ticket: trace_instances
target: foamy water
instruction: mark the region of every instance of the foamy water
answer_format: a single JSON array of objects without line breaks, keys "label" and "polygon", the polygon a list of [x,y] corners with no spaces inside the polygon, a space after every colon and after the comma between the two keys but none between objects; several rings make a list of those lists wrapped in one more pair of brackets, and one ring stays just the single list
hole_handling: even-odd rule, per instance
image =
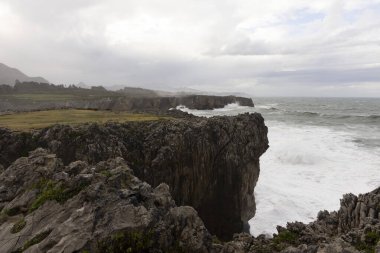
[{"label": "foamy water", "polygon": [[309,222],[315,219],[319,210],[337,210],[342,195],[350,192],[356,194],[368,192],[380,186],[380,146],[378,145],[380,138],[379,124],[362,124],[358,122],[354,124],[344,124],[337,120],[320,119],[312,113],[301,116],[288,115],[275,103],[257,104],[255,108],[243,107],[236,104],[229,105],[222,109],[210,110],[190,110],[183,107],[182,110],[200,116],[208,117],[218,115],[236,115],[240,113],[257,111],[262,113],[269,130],[268,134],[270,147],[261,158],[261,172],[255,191],[257,209],[255,217],[250,220],[251,233],[256,236],[260,234],[273,234],[277,225],[286,226],[286,222],[293,221]]}]

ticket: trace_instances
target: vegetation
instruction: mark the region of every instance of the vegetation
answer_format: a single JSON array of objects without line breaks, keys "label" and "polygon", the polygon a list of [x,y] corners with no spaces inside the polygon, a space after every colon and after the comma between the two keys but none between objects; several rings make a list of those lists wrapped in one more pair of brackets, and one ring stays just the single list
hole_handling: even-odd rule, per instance
[{"label": "vegetation", "polygon": [[107,177],[108,178],[112,176],[112,173],[111,172],[107,170],[104,170],[99,173]]},{"label": "vegetation", "polygon": [[13,207],[15,208],[5,209],[4,212],[7,216],[13,216],[17,215],[21,213],[20,207]]},{"label": "vegetation", "polygon": [[[284,231],[279,232],[277,236],[276,234],[273,239],[273,245],[272,243],[273,248],[277,251],[280,251],[286,248],[287,246],[292,245],[296,245],[297,240],[299,237],[299,235],[298,234],[288,230],[284,230]],[[258,252],[261,252],[266,253],[267,248],[262,248],[264,249]]]},{"label": "vegetation", "polygon": [[212,242],[215,244],[222,244],[222,241],[215,235],[213,235],[212,238]]},{"label": "vegetation", "polygon": [[34,211],[44,204],[47,200],[54,200],[60,203],[64,203],[64,202],[78,194],[81,190],[85,188],[88,184],[84,183],[76,185],[74,188],[66,188],[63,184],[58,184],[51,180],[42,179],[37,185],[36,189],[39,189],[40,193],[30,207],[29,211]]},{"label": "vegetation", "polygon": [[[106,253],[133,253],[156,252],[158,247],[154,244],[156,240],[154,237],[154,232],[150,230],[147,231],[139,231],[119,232],[99,242],[98,241],[98,246],[99,252]],[[177,242],[174,242],[172,246],[161,250],[167,253],[182,253],[186,252],[179,244],[178,240]]]},{"label": "vegetation", "polygon": [[11,233],[17,233],[19,232],[25,227],[26,223],[25,219],[24,218],[20,219],[18,222],[17,221],[14,225],[11,230]]},{"label": "vegetation", "polygon": [[93,86],[90,88],[81,88],[74,85],[65,86],[63,85],[57,85],[45,83],[29,82],[16,82],[14,87],[7,85],[0,85],[0,99],[4,99],[16,102],[24,102],[22,101],[37,102],[61,101],[84,100],[90,100],[102,98],[119,97],[155,97],[158,95],[155,91],[146,89],[130,87],[126,87],[118,91],[110,91],[101,86]]},{"label": "vegetation", "polygon": [[126,253],[145,252],[149,252],[153,245],[152,233],[150,232],[145,233],[141,232],[134,231],[132,232],[119,232],[110,237],[99,242],[98,245],[100,252],[109,253]]},{"label": "vegetation", "polygon": [[281,243],[293,244],[295,243],[298,236],[296,233],[286,230],[285,231],[281,231],[278,235],[273,238],[274,243],[278,244]]},{"label": "vegetation", "polygon": [[70,109],[68,110],[53,110],[30,112],[17,113],[4,115],[0,115],[0,127],[5,127],[14,130],[18,130],[25,131],[33,129],[38,129],[50,126],[56,124],[66,124],[75,125],[88,122],[104,123],[108,121],[122,122],[135,121],[150,121],[164,119],[168,119],[168,117],[158,116],[146,114],[138,114],[123,112],[100,111],[90,110],[84,110]]},{"label": "vegetation", "polygon": [[0,98],[4,99],[13,100],[20,100],[27,101],[25,100],[38,101],[60,101],[71,100],[80,99],[80,98],[74,95],[68,94],[31,94],[28,93],[24,94],[17,94],[5,95],[1,95]]},{"label": "vegetation", "polygon": [[0,213],[0,225],[4,224],[3,223],[7,221],[8,217],[8,216],[5,212],[5,210],[2,210]]},{"label": "vegetation", "polygon": [[375,248],[377,244],[380,240],[380,233],[379,233],[371,231],[365,235],[365,237],[364,241],[359,241],[355,246],[359,251],[367,253],[375,253]]},{"label": "vegetation", "polygon": [[25,242],[25,243],[22,248],[20,248],[12,252],[13,253],[20,253],[24,251],[30,247],[41,242],[42,241],[50,234],[52,230],[48,230],[43,232],[42,232],[38,234],[29,240]]}]

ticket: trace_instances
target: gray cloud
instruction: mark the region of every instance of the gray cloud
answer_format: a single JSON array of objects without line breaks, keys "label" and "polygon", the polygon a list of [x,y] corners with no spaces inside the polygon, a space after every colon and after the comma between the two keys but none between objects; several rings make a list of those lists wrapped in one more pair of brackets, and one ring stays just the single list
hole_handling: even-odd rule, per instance
[{"label": "gray cloud", "polygon": [[181,1],[167,0],[157,3],[145,0],[111,1],[90,0],[48,1],[5,0],[0,3],[0,50],[1,62],[20,69],[29,75],[40,75],[55,83],[73,83],[84,82],[96,85],[130,85],[161,89],[188,87],[206,90],[229,91],[242,91],[257,95],[293,95],[380,96],[380,18],[377,14],[380,9],[380,0],[316,1],[265,1],[255,1],[241,0],[233,2],[212,0],[204,1]]}]

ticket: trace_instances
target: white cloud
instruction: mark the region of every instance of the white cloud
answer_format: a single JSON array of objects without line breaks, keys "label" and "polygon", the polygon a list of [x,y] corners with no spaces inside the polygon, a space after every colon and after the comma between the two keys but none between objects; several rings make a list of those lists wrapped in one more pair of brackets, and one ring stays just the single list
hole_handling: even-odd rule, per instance
[{"label": "white cloud", "polygon": [[[82,81],[92,84],[110,85],[115,84],[138,85],[155,88],[164,88],[188,86],[204,89],[233,90],[249,92],[258,95],[313,95],[322,90],[339,91],[340,95],[350,94],[353,86],[361,95],[359,87],[363,87],[363,95],[368,95],[366,87],[371,87],[371,94],[380,96],[380,79],[375,72],[380,62],[380,0],[268,0],[264,1],[252,0],[192,0],[126,0],[82,0],[52,1],[3,0],[0,4],[0,61],[20,69],[31,75],[41,75],[56,83],[75,83]],[[331,86],[340,88],[324,89]]]}]

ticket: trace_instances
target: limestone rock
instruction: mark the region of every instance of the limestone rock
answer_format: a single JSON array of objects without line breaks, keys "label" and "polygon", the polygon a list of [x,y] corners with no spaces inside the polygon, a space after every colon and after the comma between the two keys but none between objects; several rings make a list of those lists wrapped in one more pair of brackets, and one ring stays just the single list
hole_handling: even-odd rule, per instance
[{"label": "limestone rock", "polygon": [[[267,128],[261,115],[256,114],[245,114],[233,117],[221,117],[205,118],[193,117],[153,122],[134,122],[122,124],[110,123],[104,125],[92,124],[87,124],[76,127],[57,125],[32,133],[13,133],[4,129],[0,129],[0,164],[7,166],[17,158],[38,147],[42,147],[57,155],[67,165],[78,160],[92,165],[116,157],[123,157],[138,177],[155,187],[163,182],[169,185],[172,196],[178,205],[189,205],[195,208],[211,232],[222,239],[230,239],[234,233],[241,232],[247,227],[247,221],[255,215],[255,209],[254,188],[259,176],[259,157],[268,149]],[[70,164],[65,172],[71,175],[78,173],[86,164]]]},{"label": "limestone rock", "polygon": [[30,157],[18,159],[0,175],[0,186],[3,190],[0,201],[5,204],[1,214],[7,216],[0,226],[0,252],[82,252],[86,250],[92,252],[114,251],[117,247],[122,246],[126,251],[129,247],[131,252],[139,252],[144,250],[148,252],[175,252],[179,250],[190,252],[209,252],[212,246],[211,237],[197,213],[192,207],[177,207],[170,195],[169,188],[166,184],[161,184],[155,188],[135,177],[132,171],[122,158],[113,159],[99,164],[97,170],[92,170],[91,174],[71,174],[56,181],[57,175],[71,169],[66,166],[55,156],[50,154],[45,150],[39,149],[30,153]]}]

